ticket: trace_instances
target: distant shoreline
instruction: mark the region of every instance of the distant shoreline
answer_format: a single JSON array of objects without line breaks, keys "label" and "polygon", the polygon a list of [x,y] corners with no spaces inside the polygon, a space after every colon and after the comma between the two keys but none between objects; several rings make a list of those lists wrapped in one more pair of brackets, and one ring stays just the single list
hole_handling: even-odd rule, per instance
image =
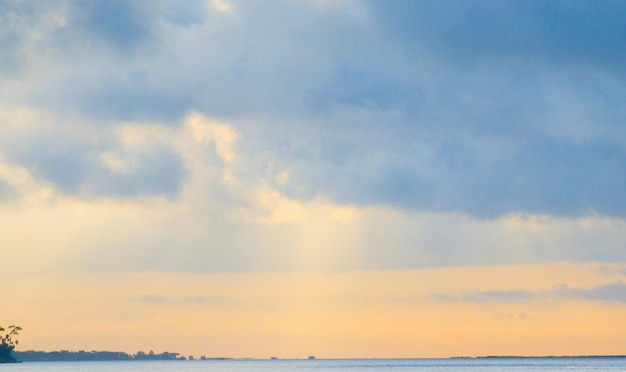
[{"label": "distant shoreline", "polygon": [[491,356],[477,356],[473,357],[469,356],[454,356],[449,359],[514,359],[531,358],[540,359],[573,358],[626,358],[626,355],[575,355],[553,356],[549,355],[543,356],[508,356],[504,355],[502,356],[495,355]]},{"label": "distant shoreline", "polygon": [[196,358],[190,355],[188,359],[178,353],[165,352],[160,354],[138,352],[137,354],[130,354],[123,352],[97,351],[54,351],[50,352],[29,350],[25,351],[14,352],[15,357],[22,362],[71,362],[75,361],[79,362],[96,361],[230,361],[241,361],[252,360],[256,361],[307,360],[313,361],[318,360],[388,360],[451,359],[565,359],[618,358],[626,358],[626,355],[575,355],[555,356],[551,355],[541,356],[490,355],[486,356],[455,356],[439,358],[414,357],[396,358],[322,358],[318,359],[302,358],[289,358],[281,359],[276,357],[260,358],[209,357],[203,356]]},{"label": "distant shoreline", "polygon": [[29,350],[27,351],[14,351],[13,354],[18,360],[26,362],[68,361],[134,361],[153,360],[157,361],[172,360],[186,360],[186,358],[178,353],[166,352],[157,354],[151,351],[147,353],[140,351],[135,354],[130,354],[125,352],[111,351],[69,351],[65,350],[48,352],[42,351]]}]

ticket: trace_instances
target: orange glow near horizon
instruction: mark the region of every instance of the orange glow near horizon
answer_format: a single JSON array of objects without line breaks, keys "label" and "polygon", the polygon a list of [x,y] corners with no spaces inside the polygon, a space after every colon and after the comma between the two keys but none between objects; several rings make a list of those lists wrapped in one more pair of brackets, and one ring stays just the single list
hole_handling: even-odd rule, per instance
[{"label": "orange glow near horizon", "polygon": [[[414,271],[402,270],[326,274],[316,273],[264,273],[199,275],[170,273],[17,275],[10,285],[4,284],[3,293],[13,301],[10,308],[3,308],[3,318],[24,326],[19,347],[23,350],[63,350],[166,351],[214,357],[301,358],[312,355],[322,358],[347,357],[434,357],[496,355],[540,355],[621,354],[626,346],[626,304],[541,295],[518,301],[470,301],[454,297],[484,291],[522,290],[531,293],[545,293],[566,282],[570,287],[585,288],[611,281],[599,269],[607,264],[550,264],[545,265],[447,268]],[[612,265],[621,271],[624,266]]]}]

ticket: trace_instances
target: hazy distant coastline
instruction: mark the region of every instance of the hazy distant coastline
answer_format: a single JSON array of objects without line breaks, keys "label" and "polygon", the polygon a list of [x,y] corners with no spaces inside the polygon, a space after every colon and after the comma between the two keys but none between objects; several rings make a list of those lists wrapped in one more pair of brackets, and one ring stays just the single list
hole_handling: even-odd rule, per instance
[{"label": "hazy distant coastline", "polygon": [[135,354],[131,354],[123,352],[101,351],[66,351],[68,350],[45,352],[47,351],[38,351],[30,350],[24,351],[14,352],[15,357],[19,360],[24,362],[57,361],[105,361],[158,360],[186,360],[187,358],[178,353],[168,352],[157,354],[153,352],[146,353],[141,351]]},{"label": "hazy distant coastline", "polygon": [[[202,356],[196,359],[192,356],[186,357],[174,352],[165,352],[158,354],[151,352],[147,353],[140,351],[135,354],[131,354],[124,352],[100,351],[69,351],[65,350],[52,352],[28,350],[13,353],[19,361],[26,362],[46,362],[87,361],[169,361],[200,360],[230,360],[234,358],[220,357],[208,357]],[[505,359],[520,358],[529,359],[534,358],[538,359],[575,358],[626,358],[626,355],[581,355],[559,356],[527,356],[505,355],[489,355],[487,356],[455,356],[441,359]],[[420,358],[388,358],[391,359],[422,359]],[[237,358],[240,359],[251,359],[249,358]]]},{"label": "hazy distant coastline", "polygon": [[517,359],[524,358],[539,358],[543,359],[562,358],[626,358],[626,355],[574,355],[554,356],[550,355],[540,356],[531,356],[501,355],[492,355],[488,356],[479,356],[475,357],[463,356],[456,356],[451,359],[508,359],[513,358]]}]

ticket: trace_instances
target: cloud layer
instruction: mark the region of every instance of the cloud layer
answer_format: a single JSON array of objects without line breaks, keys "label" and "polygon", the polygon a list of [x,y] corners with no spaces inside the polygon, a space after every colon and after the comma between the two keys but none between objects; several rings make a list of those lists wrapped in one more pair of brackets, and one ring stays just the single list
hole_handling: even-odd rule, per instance
[{"label": "cloud layer", "polygon": [[523,302],[535,299],[551,299],[558,298],[587,300],[607,302],[622,303],[626,302],[626,284],[621,280],[588,288],[572,288],[565,284],[557,286],[550,291],[538,292],[533,292],[521,290],[493,291],[484,291],[459,295],[445,295],[437,294],[433,295],[434,299],[445,300],[451,300],[471,302],[498,302],[502,303],[517,302]]},{"label": "cloud layer", "polygon": [[[138,156],[134,173],[116,177],[95,163],[98,151],[114,151],[98,131],[125,122],[158,122],[174,126],[191,110],[228,121],[241,136],[240,150],[248,156],[290,171],[290,182],[279,189],[291,197],[307,201],[320,196],[342,204],[389,206],[413,211],[456,212],[490,218],[511,213],[532,213],[565,216],[602,215],[623,217],[626,210],[626,156],[624,60],[624,25],[619,18],[624,6],[618,2],[567,1],[550,4],[527,2],[467,4],[463,2],[271,2],[262,4],[188,1],[181,6],[166,2],[147,4],[121,1],[83,2],[61,1],[39,5],[4,0],[2,22],[3,46],[1,98],[5,109],[24,107],[46,111],[57,123],[66,123],[70,115],[75,125],[60,131],[55,123],[45,132],[30,133],[20,128],[3,135],[2,154],[7,161],[23,167],[63,192],[76,194],[89,187],[97,194],[176,194],[185,174],[178,154],[157,146]],[[245,164],[246,172],[259,173],[259,164]],[[88,124],[95,132],[77,133]]]},{"label": "cloud layer", "polygon": [[[232,1],[139,2],[115,1],[31,3],[3,0],[0,21],[0,201],[4,218],[14,226],[11,246],[34,245],[36,227],[49,229],[49,241],[66,253],[54,259],[63,267],[200,271],[275,270],[347,270],[564,261],[624,261],[626,194],[626,89],[624,69],[624,24],[618,16],[626,10],[620,2],[563,1],[546,5],[539,2],[477,3],[450,1],[316,1],[251,3]],[[58,223],[76,219],[74,227]]]}]

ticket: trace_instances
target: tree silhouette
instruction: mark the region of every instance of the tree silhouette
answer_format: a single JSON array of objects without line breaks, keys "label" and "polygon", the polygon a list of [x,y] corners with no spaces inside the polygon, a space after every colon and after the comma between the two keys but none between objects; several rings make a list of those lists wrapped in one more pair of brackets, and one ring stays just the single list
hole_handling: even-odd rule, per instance
[{"label": "tree silhouette", "polygon": [[22,329],[20,326],[10,325],[6,330],[0,325],[0,363],[13,363],[17,362],[16,358],[13,356],[13,352],[16,347],[19,343],[16,337],[17,337]]}]

